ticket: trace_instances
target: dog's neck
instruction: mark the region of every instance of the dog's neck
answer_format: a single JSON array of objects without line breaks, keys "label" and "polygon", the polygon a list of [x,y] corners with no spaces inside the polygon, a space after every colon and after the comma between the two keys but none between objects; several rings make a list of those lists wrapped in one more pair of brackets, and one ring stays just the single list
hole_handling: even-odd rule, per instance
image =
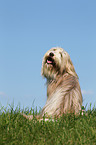
[{"label": "dog's neck", "polygon": [[59,86],[62,81],[62,79],[68,75],[69,74],[65,74],[62,76],[63,75],[58,75],[57,77],[53,79],[54,78],[47,79],[47,97],[50,98],[51,94],[54,93],[54,92],[58,86]]},{"label": "dog's neck", "polygon": [[[59,75],[55,78],[57,79],[51,79],[49,80],[48,78],[47,83],[47,96],[49,99],[51,95],[52,97],[52,95],[59,86],[61,86],[62,81],[63,79],[63,86],[65,86],[64,89],[65,87],[65,91],[71,87],[73,88],[75,84],[76,81],[74,83],[74,80],[79,80],[76,78],[77,77],[71,75],[67,73],[66,73],[62,76],[63,75]],[[68,87],[68,81],[70,85]]]}]

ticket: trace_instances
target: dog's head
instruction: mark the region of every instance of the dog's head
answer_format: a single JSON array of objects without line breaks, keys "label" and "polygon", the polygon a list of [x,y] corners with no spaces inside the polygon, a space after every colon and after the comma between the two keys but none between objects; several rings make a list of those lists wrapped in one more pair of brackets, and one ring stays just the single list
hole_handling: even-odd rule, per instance
[{"label": "dog's head", "polygon": [[55,48],[51,48],[49,51],[48,50],[44,56],[42,63],[42,67],[41,74],[48,79],[54,79],[59,75],[63,75],[65,73],[69,73],[69,74],[74,76],[77,77],[78,77],[76,73],[73,65],[69,55],[63,48],[57,47],[53,47]]}]

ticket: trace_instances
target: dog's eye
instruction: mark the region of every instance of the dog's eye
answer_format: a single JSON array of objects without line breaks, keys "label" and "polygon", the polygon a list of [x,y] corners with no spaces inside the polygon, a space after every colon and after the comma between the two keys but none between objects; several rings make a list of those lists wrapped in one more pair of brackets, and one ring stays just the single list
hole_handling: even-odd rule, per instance
[{"label": "dog's eye", "polygon": [[61,56],[62,58],[62,53],[60,52],[59,52]]},{"label": "dog's eye", "polygon": [[56,49],[53,49],[53,51],[56,51]]}]

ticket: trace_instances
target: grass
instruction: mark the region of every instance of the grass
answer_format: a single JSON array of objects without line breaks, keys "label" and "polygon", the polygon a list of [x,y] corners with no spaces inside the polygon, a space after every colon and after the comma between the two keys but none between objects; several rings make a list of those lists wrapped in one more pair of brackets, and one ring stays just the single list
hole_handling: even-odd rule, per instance
[{"label": "grass", "polygon": [[[96,109],[90,109],[87,111],[87,115],[84,113],[83,117],[81,114],[77,116],[73,115],[75,114],[70,114],[64,115],[60,118],[56,120],[52,121],[53,120],[47,121],[45,123],[44,119],[40,122],[34,117],[35,118],[31,121],[28,120],[21,115],[21,111],[22,112],[18,106],[14,111],[12,107],[9,109],[5,109],[2,107],[1,106],[0,115],[0,145],[44,145],[42,144],[51,145],[80,145],[78,144],[83,145],[81,144],[88,145],[96,145]],[[33,112],[32,108],[31,110],[26,110],[27,109],[23,110],[27,115],[29,111],[32,113]]]}]

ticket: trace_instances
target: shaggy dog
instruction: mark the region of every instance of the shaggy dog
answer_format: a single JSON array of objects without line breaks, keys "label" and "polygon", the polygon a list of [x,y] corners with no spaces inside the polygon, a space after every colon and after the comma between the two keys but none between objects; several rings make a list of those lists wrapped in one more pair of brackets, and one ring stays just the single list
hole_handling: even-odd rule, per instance
[{"label": "shaggy dog", "polygon": [[[55,48],[51,48],[44,56],[42,63],[42,71],[41,69],[42,76],[44,76],[47,80],[47,100],[46,104],[42,110],[41,115],[38,117],[37,115],[37,118],[41,118],[45,115],[45,117],[54,117],[54,116],[58,117],[62,115],[64,113],[71,113],[78,114],[81,109],[82,103],[82,96],[80,87],[77,74],[76,73],[73,65],[69,55],[65,50],[59,47],[53,47]],[[26,118],[29,118],[30,120],[30,116]]]},{"label": "shaggy dog", "polygon": [[42,111],[42,117],[45,113],[48,116],[59,116],[63,114],[64,113],[73,113],[77,114],[81,110],[82,102],[82,96],[80,87],[77,74],[76,73],[73,65],[69,55],[64,49],[57,47],[53,48],[51,48],[45,55],[42,62],[42,74],[46,79],[47,77],[47,101]]}]

